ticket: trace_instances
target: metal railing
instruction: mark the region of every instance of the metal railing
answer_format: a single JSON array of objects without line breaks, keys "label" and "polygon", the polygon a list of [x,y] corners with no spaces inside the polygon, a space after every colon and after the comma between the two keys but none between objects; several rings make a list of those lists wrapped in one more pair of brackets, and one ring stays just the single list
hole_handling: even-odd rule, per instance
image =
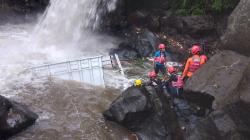
[{"label": "metal railing", "polygon": [[43,65],[35,67],[29,68],[27,69],[35,73],[40,77],[46,77],[50,76],[51,77],[55,77],[68,80],[73,80],[92,84],[93,85],[105,86],[104,79],[104,74],[103,70],[104,66],[110,66],[113,68],[117,64],[119,68],[121,73],[124,74],[122,67],[119,60],[118,56],[117,55],[115,56],[105,56],[107,57],[102,56],[98,56],[85,58],[74,60],[67,61],[58,63],[48,64]]}]

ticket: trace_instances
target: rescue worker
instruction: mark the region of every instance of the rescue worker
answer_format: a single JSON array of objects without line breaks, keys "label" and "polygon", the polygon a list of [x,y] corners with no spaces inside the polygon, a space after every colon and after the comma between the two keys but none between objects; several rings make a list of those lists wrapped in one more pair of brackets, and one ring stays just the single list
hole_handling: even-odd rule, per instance
[{"label": "rescue worker", "polygon": [[179,96],[183,93],[183,89],[184,83],[180,72],[179,74],[176,69],[172,66],[170,66],[168,67],[169,79],[167,85],[167,89],[168,93],[169,93],[173,96]]},{"label": "rescue worker", "polygon": [[165,48],[166,50],[166,46],[163,44],[159,44],[158,49],[159,47],[159,50],[155,52],[154,59],[154,69],[156,74],[158,75],[158,74],[160,70],[164,77],[166,73],[165,63],[166,63],[167,56]]},{"label": "rescue worker", "polygon": [[191,49],[191,52],[193,56],[192,56],[189,58],[188,59],[185,65],[184,71],[183,71],[182,76],[183,80],[185,78],[188,78],[192,76],[194,72],[200,68],[202,64],[203,65],[205,62],[205,60],[200,57],[200,53],[201,49],[199,45],[193,45]]},{"label": "rescue worker", "polygon": [[154,86],[155,87],[159,85],[161,85],[161,80],[157,78],[157,73],[156,75],[155,71],[152,71],[148,73],[148,76],[150,80],[144,85],[150,86]]}]

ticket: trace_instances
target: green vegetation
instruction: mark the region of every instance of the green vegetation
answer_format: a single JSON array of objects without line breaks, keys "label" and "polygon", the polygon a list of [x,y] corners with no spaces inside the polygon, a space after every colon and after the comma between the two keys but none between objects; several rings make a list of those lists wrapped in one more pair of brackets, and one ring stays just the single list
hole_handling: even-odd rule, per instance
[{"label": "green vegetation", "polygon": [[177,14],[184,15],[196,15],[213,14],[218,14],[223,13],[229,10],[232,10],[238,4],[239,0],[175,0],[171,3],[173,4],[173,8],[177,11]]}]

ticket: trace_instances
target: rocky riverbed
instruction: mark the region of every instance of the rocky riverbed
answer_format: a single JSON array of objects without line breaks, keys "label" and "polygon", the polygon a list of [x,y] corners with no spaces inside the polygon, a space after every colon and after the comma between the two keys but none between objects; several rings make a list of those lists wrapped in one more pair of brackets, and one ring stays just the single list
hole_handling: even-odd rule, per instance
[{"label": "rocky riverbed", "polygon": [[[42,105],[41,111],[35,111],[38,115],[43,115],[43,108],[48,109],[52,115],[52,119],[53,127],[43,123],[47,121],[40,120],[43,128],[35,126],[35,129],[29,129],[29,133],[24,135],[31,135],[35,133],[41,139],[48,138],[44,133],[56,132],[48,136],[52,139],[54,134],[59,138],[71,138],[80,139],[85,133],[89,139],[94,135],[96,139],[104,138],[107,139],[130,138],[130,133],[126,131],[116,131],[112,128],[109,130],[100,113],[107,109],[104,115],[107,119],[114,121],[127,128],[138,135],[136,136],[142,140],[153,139],[186,139],[191,140],[195,139],[200,140],[234,139],[241,140],[250,139],[249,132],[250,132],[249,109],[250,100],[249,95],[249,81],[250,77],[249,58],[249,35],[250,31],[249,24],[250,15],[249,12],[250,4],[248,0],[241,0],[235,9],[219,15],[177,15],[172,12],[170,4],[171,0],[144,1],[120,0],[117,4],[117,10],[103,16],[100,29],[97,31],[105,32],[120,38],[122,43],[116,48],[112,49],[111,53],[118,53],[122,60],[132,60],[137,63],[141,63],[145,64],[134,66],[134,64],[125,62],[131,67],[126,71],[133,77],[144,77],[152,67],[148,62],[144,63],[145,58],[151,56],[156,49],[158,43],[162,42],[168,45],[167,51],[172,54],[172,60],[183,63],[188,55],[188,49],[194,43],[199,43],[204,46],[204,50],[210,57],[209,62],[203,67],[191,78],[187,82],[185,86],[185,97],[175,100],[173,107],[165,93],[161,90],[148,87],[140,90],[131,88],[126,89],[116,100],[117,95],[114,93],[123,92],[103,89],[94,95],[85,89],[79,89],[75,92],[71,92],[71,87],[81,87],[81,85],[71,83],[50,83],[50,88],[44,91],[46,96],[41,96],[38,94],[26,102],[36,108]],[[5,6],[1,10],[1,14],[5,15],[21,13],[32,13],[31,11],[44,10],[49,1],[20,1],[13,4],[5,1]],[[70,115],[71,112],[63,118],[60,117],[63,111],[75,106],[71,104],[72,100],[77,100],[76,107],[87,106],[87,108],[83,108],[83,112],[90,112],[96,119],[94,121],[83,113],[81,117],[87,122],[87,126],[94,124],[99,124],[101,125],[88,130],[80,124],[76,127],[70,126],[67,122],[59,121],[64,119],[69,120],[74,119],[75,124],[79,123],[77,114]],[[42,104],[47,100],[53,98],[58,109],[53,108],[55,103]],[[63,104],[60,102],[68,97],[72,97],[69,104]],[[59,93],[56,89],[61,86],[65,87]],[[23,100],[30,99],[21,96],[16,100]],[[89,104],[81,103],[80,99],[87,100]],[[26,90],[32,93],[40,93],[32,89]],[[65,136],[61,135],[62,130],[66,130]],[[97,103],[101,102],[102,106],[95,107]],[[87,96],[78,94],[83,91]],[[114,100],[109,109],[108,106],[112,100]],[[121,134],[121,137],[117,137],[116,133]],[[34,104],[29,101],[39,101]],[[92,133],[97,130],[98,134]],[[64,92],[64,96],[59,96]],[[22,140],[22,135],[18,137]],[[55,95],[51,96],[52,91]],[[117,126],[120,130],[124,129]],[[140,61],[134,61],[135,58]],[[99,94],[101,98],[96,97]],[[99,100],[104,98],[108,100]],[[94,110],[88,109],[94,107]],[[7,105],[10,101],[6,101]]]}]

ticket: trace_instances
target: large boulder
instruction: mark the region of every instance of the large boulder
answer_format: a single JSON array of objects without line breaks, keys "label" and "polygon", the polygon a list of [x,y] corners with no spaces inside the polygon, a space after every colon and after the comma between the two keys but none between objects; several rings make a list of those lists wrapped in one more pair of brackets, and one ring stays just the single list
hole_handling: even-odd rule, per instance
[{"label": "large boulder", "polygon": [[250,121],[249,117],[250,113],[250,104],[240,101],[235,103],[228,105],[224,107],[220,110],[219,111],[215,111],[210,117],[199,122],[191,133],[187,138],[187,140],[219,140],[217,139],[224,140],[246,140],[250,139]]},{"label": "large boulder", "polygon": [[218,48],[232,50],[248,56],[250,56],[250,38],[249,40],[250,32],[250,1],[248,0],[241,0],[240,2],[233,12],[229,18],[228,22],[228,26],[226,31],[224,35],[221,37],[221,41],[222,42],[218,43]]},{"label": "large boulder", "polygon": [[153,88],[149,87],[145,88],[130,87],[124,91],[121,96],[116,99],[111,105],[109,109],[103,113],[105,117],[109,120],[114,121],[126,127],[131,131],[136,133],[139,139],[144,140],[165,140],[170,137],[174,140],[181,140],[182,138],[176,117],[176,115],[172,112],[167,99],[162,92],[158,92]]},{"label": "large boulder", "polygon": [[[237,101],[241,99],[241,96],[248,97],[249,100],[249,95],[246,94],[249,93],[250,80],[246,78],[249,77],[249,58],[246,57],[231,51],[223,51],[216,54],[201,68],[186,82],[184,89],[187,94],[188,99],[201,104],[205,104],[205,106],[210,107],[213,102],[213,109],[220,108],[226,105]],[[250,102],[250,100],[246,101]],[[214,103],[213,101],[214,98]]]},{"label": "large boulder", "polygon": [[11,101],[8,100],[2,96],[0,96],[0,139],[5,139],[17,133],[18,133],[34,123],[38,117],[38,115],[29,110],[25,105]]},{"label": "large boulder", "polygon": [[120,59],[135,59],[139,57],[146,57],[152,55],[152,54],[156,49],[155,47],[159,44],[159,40],[157,36],[153,33],[146,29],[134,28],[134,29],[126,31],[125,30],[124,36],[125,34],[124,40],[125,41],[121,43],[117,49],[114,49],[110,52],[111,54],[116,53],[120,55],[118,56],[122,58]]},{"label": "large boulder", "polygon": [[123,125],[128,128],[132,131],[136,133],[139,138],[144,140],[148,140],[153,138],[157,140],[161,140],[166,139],[167,135],[167,130],[163,123],[162,124],[163,121],[160,112],[157,112],[153,109],[154,107],[153,103],[150,100],[148,96],[151,95],[145,89],[141,89],[133,87],[130,87],[122,93],[122,94],[118,99],[113,102],[109,109],[105,112],[104,111],[104,116],[109,120],[111,120]]}]

